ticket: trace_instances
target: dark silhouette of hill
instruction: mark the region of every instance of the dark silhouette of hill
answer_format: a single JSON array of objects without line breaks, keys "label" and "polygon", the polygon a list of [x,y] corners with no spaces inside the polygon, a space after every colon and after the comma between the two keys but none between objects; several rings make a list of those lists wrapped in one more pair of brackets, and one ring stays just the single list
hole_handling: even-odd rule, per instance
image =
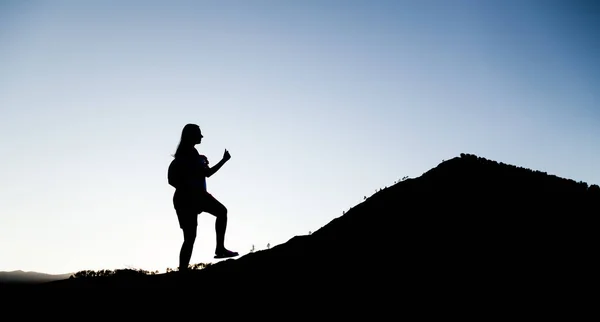
[{"label": "dark silhouette of hill", "polygon": [[236,259],[228,259],[201,270],[184,274],[176,273],[65,280],[43,284],[42,287],[61,288],[94,287],[99,288],[133,287],[198,289],[207,292],[216,287],[234,291],[251,289],[282,297],[304,290],[322,296],[395,297],[404,294],[416,299],[427,296],[457,300],[463,296],[482,300],[510,295],[511,299],[555,292],[583,284],[590,275],[595,247],[595,218],[600,208],[600,190],[598,186],[559,177],[542,172],[497,162],[469,154],[462,154],[458,157],[443,162],[420,177],[404,180],[382,189],[310,235],[292,237],[288,242],[269,249],[248,254]]}]

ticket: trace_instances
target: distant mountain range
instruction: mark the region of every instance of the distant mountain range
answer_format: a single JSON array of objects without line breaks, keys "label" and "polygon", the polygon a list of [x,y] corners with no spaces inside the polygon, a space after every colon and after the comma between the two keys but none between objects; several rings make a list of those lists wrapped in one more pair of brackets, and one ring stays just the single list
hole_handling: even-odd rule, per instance
[{"label": "distant mountain range", "polygon": [[18,270],[16,271],[0,271],[0,283],[30,283],[28,284],[42,283],[67,279],[72,275],[71,273],[63,274],[50,274],[35,272]]}]

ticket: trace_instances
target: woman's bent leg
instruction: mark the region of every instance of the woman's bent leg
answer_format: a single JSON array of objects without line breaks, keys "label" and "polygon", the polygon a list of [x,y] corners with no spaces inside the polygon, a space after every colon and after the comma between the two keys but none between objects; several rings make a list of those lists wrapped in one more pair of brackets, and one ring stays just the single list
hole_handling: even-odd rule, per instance
[{"label": "woman's bent leg", "polygon": [[224,243],[228,217],[227,216],[228,211],[226,207],[220,202],[211,195],[207,194],[202,202],[203,206],[203,211],[211,214],[216,217],[215,225],[216,239],[216,244],[215,257],[218,258],[233,257],[238,255],[238,253],[229,251],[225,248]]}]

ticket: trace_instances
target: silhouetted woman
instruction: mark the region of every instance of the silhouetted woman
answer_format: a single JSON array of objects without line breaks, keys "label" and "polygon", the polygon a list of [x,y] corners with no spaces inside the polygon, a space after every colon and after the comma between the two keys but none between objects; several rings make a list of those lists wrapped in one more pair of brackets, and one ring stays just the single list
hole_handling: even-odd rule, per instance
[{"label": "silhouetted woman", "polygon": [[238,253],[226,249],[224,245],[225,234],[227,223],[227,208],[211,195],[206,188],[206,178],[211,176],[221,168],[230,158],[229,152],[225,150],[222,160],[212,167],[209,167],[207,158],[196,150],[195,145],[200,144],[203,136],[198,125],[194,124],[188,124],[183,127],[180,142],[168,170],[168,183],[175,188],[173,202],[180,226],[183,231],[184,239],[180,252],[179,271],[188,269],[196,236],[198,222],[197,218],[200,213],[206,212],[215,216],[216,243],[215,258],[225,258],[237,256]]}]

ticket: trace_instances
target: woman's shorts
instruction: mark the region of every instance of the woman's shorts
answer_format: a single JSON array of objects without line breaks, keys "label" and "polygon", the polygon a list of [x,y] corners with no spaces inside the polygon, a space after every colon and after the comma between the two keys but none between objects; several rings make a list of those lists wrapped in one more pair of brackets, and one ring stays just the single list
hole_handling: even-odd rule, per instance
[{"label": "woman's shorts", "polygon": [[224,212],[226,213],[226,208],[216,199],[209,193],[205,191],[188,192],[176,191],[173,197],[173,203],[179,222],[180,228],[197,227],[198,223],[198,215],[203,212],[207,212],[214,215],[219,215]]}]

